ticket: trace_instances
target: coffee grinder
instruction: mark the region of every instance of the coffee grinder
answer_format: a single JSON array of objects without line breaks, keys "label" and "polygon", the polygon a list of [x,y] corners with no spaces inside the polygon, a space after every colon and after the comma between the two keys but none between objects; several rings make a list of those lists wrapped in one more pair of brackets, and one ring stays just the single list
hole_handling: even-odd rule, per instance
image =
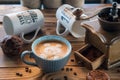
[{"label": "coffee grinder", "polygon": [[[117,21],[105,21],[104,19],[102,20],[106,22],[104,24],[100,22],[99,18],[98,20],[87,21],[82,23],[81,25],[86,29],[85,42],[86,43],[83,47],[76,51],[75,52],[75,57],[77,61],[83,63],[83,65],[87,67],[89,69],[94,69],[92,70],[99,68],[101,66],[106,69],[109,69],[114,68],[120,66],[120,30],[118,29],[113,29],[116,28],[120,28],[120,21],[116,22]],[[116,9],[118,13],[117,12],[118,16],[117,18],[120,19],[120,9]],[[106,12],[109,13],[110,9],[113,9],[114,6],[110,7],[109,6],[109,11]],[[106,10],[101,10],[100,13],[103,12],[107,11]],[[102,27],[107,25],[107,29]],[[114,16],[113,14],[112,20],[114,20]],[[110,25],[115,25],[110,27],[109,27]],[[110,31],[108,28],[112,28]],[[99,15],[98,13],[98,17],[100,17]],[[114,12],[113,12],[113,13],[117,14]],[[114,3],[113,5],[115,5]],[[114,9],[113,11],[115,11]]]}]

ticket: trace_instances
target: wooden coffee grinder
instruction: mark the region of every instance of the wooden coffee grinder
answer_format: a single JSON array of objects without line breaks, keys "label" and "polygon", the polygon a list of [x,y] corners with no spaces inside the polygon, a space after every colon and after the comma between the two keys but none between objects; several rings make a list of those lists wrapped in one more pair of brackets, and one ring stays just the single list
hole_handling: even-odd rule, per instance
[{"label": "wooden coffee grinder", "polygon": [[[75,57],[77,60],[78,61],[82,62],[87,68],[92,69],[96,69],[102,65],[105,68],[109,69],[114,68],[118,66],[120,66],[120,31],[119,31],[110,32],[105,30],[100,26],[102,26],[99,21],[100,20],[93,20],[91,21],[87,21],[82,23],[82,28],[83,26],[86,30],[85,42],[85,46],[84,46],[78,50],[76,51],[75,52]],[[115,28],[115,25],[114,26]],[[120,28],[120,25],[119,26]]]}]

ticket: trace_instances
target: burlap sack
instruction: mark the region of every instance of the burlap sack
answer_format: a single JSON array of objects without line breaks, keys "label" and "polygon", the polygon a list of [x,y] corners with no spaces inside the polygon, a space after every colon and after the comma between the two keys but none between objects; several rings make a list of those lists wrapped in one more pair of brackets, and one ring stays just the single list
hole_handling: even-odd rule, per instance
[{"label": "burlap sack", "polygon": [[43,0],[43,4],[45,8],[57,8],[62,5],[62,0]]},{"label": "burlap sack", "polygon": [[35,9],[40,8],[41,4],[41,0],[21,0],[20,3],[21,1],[21,5],[29,8]]},{"label": "burlap sack", "polygon": [[65,0],[64,2],[65,4],[69,4],[74,7],[79,7],[79,8],[83,6],[85,2],[85,0]]}]

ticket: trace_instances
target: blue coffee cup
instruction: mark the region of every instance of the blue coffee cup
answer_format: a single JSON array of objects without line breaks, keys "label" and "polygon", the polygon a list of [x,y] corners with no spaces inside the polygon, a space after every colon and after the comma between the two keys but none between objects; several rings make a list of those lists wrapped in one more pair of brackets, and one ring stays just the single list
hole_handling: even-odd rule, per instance
[{"label": "blue coffee cup", "polygon": [[[72,47],[69,41],[66,39],[60,36],[52,35],[46,35],[48,36],[44,36],[37,39],[33,42],[31,47],[32,49],[32,51],[26,51],[22,52],[21,57],[22,61],[26,64],[39,67],[41,69],[46,73],[59,71],[60,69],[64,67],[67,63],[71,54],[72,48]],[[35,49],[35,46],[41,42],[45,41],[49,41],[48,40],[58,41],[62,42],[66,44],[68,48],[68,50],[65,56],[59,59],[51,60],[46,59],[39,57],[36,53],[34,47]],[[31,62],[26,59],[25,58],[26,55],[30,55],[30,57],[32,57],[35,61],[36,62]]]}]

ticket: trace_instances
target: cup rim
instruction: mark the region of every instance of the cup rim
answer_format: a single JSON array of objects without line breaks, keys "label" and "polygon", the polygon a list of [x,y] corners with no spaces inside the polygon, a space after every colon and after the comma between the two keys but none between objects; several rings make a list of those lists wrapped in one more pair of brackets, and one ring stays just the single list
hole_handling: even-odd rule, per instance
[{"label": "cup rim", "polygon": [[[31,49],[32,49],[33,53],[35,56],[39,57],[41,59],[46,61],[58,61],[63,59],[67,57],[71,54],[71,51],[72,51],[72,47],[69,41],[66,39],[60,36],[56,36],[56,35],[46,35],[46,36],[43,36],[35,40],[34,42],[32,43]],[[55,60],[48,60],[48,59],[45,59],[38,56],[35,52],[34,48],[39,42],[44,41],[40,39],[47,38],[45,41],[47,41],[47,39],[49,40],[48,38],[50,37],[55,37],[56,38],[50,39],[50,40],[57,40],[66,44],[68,48],[68,50],[65,56],[61,58],[58,59],[55,59]],[[60,38],[61,40],[61,41],[57,39],[57,38]],[[67,43],[65,43],[66,41]],[[65,41],[65,42],[62,41]],[[41,40],[41,41],[40,40]],[[37,42],[38,41],[38,42]],[[37,42],[37,43],[36,43]]]}]

